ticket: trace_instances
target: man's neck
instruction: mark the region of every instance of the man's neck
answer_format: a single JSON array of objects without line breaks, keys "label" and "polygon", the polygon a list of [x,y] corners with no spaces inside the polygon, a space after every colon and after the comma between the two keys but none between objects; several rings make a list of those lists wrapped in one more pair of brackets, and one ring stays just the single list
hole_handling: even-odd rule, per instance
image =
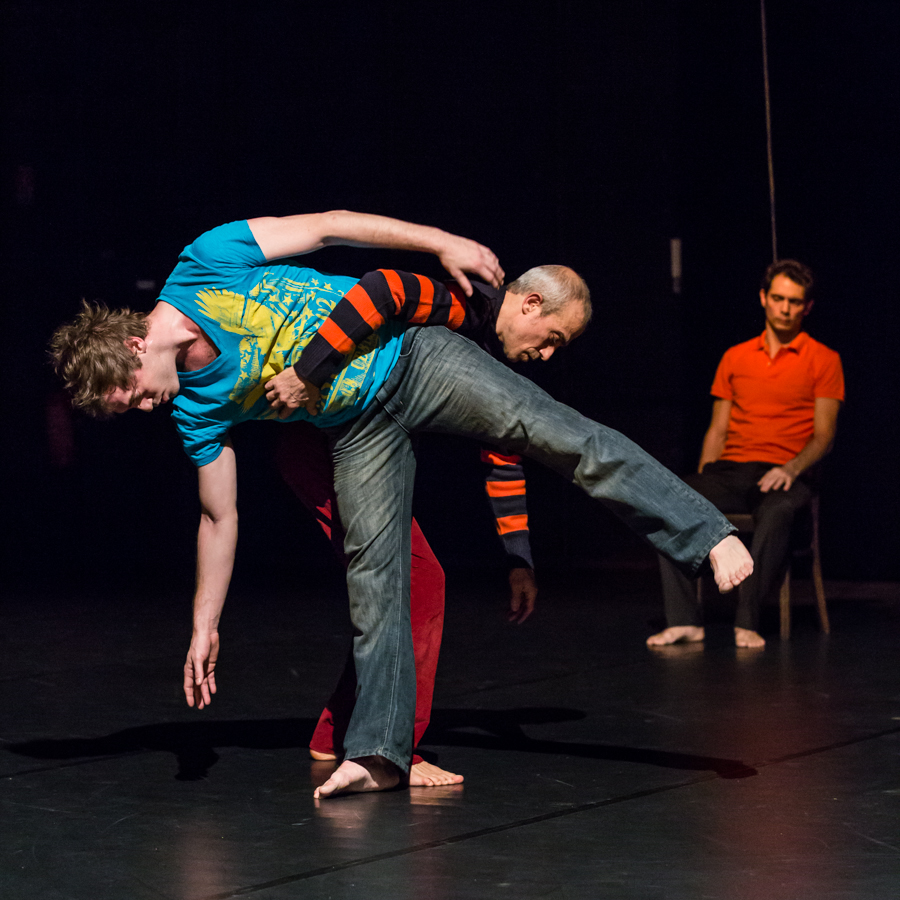
[{"label": "man's neck", "polygon": [[776,331],[767,321],[765,331],[765,339],[767,351],[769,355],[773,360],[780,350],[788,346],[803,330],[799,327],[791,332],[782,332]]},{"label": "man's neck", "polygon": [[157,352],[174,358],[177,370],[193,371],[201,368],[213,360],[219,353],[201,329],[194,321],[166,302],[160,300],[147,317],[149,329],[147,339],[153,341]]}]

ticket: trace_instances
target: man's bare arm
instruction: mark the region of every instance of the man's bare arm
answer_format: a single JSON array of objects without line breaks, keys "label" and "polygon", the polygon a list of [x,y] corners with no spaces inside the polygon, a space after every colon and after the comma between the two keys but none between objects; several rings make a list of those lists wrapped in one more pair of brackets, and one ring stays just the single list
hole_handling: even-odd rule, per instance
[{"label": "man's bare arm", "polygon": [[216,692],[215,669],[219,646],[218,625],[230,582],[235,555],[238,522],[236,502],[236,461],[233,448],[228,441],[217,459],[198,469],[198,476],[201,516],[198,534],[197,577],[193,608],[193,635],[184,668],[184,691],[188,705],[201,709],[208,705]]},{"label": "man's bare arm", "polygon": [[814,410],[814,431],[812,437],[796,457],[783,465],[774,467],[765,473],[758,483],[762,492],[781,489],[788,490],[799,475],[823,458],[832,448],[836,432],[837,417],[840,410],[841,401],[830,398],[816,398]]},{"label": "man's bare arm", "polygon": [[732,405],[732,401],[718,398],[714,400],[711,421],[703,442],[698,468],[698,472],[702,472],[704,467],[708,463],[717,461],[724,449],[726,441]]},{"label": "man's bare arm", "polygon": [[267,260],[305,254],[330,245],[344,245],[428,252],[437,255],[445,269],[460,285],[467,296],[472,296],[472,287],[465,274],[472,273],[498,288],[503,283],[504,273],[495,255],[490,249],[471,240],[428,226],[419,225],[381,216],[339,210],[324,213],[277,217],[265,217],[248,220],[249,227]]}]

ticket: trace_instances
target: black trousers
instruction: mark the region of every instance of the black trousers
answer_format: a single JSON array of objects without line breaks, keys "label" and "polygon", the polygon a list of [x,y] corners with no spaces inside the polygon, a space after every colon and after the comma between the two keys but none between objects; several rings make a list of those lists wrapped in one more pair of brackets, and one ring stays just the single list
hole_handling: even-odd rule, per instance
[{"label": "black trousers", "polygon": [[[735,626],[757,631],[760,601],[774,591],[783,578],[790,544],[791,528],[796,512],[809,503],[812,497],[812,489],[801,479],[796,480],[789,490],[772,490],[763,494],[756,483],[775,464],[763,462],[738,462],[720,460],[706,465],[702,473],[689,476],[683,480],[724,513],[748,513],[753,515],[755,526],[750,550],[754,563],[754,573],[738,588],[738,601]],[[702,614],[697,599],[695,584],[678,571],[669,561],[661,557],[660,564],[667,626],[702,626]]]}]

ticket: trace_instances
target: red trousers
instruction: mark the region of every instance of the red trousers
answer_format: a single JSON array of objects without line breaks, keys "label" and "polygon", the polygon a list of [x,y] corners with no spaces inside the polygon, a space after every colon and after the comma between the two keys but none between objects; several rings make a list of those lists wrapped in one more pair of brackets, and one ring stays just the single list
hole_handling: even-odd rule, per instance
[{"label": "red trousers", "polygon": [[[442,636],[445,580],[443,570],[414,519],[411,534],[411,626],[416,668],[416,704],[414,742],[416,748],[430,721],[435,677]],[[333,484],[333,471],[325,434],[308,423],[289,423],[279,428],[280,437],[276,453],[276,461],[282,477],[300,500],[313,514],[328,538],[339,559],[346,565],[343,549],[343,531],[339,519],[333,518],[337,507]],[[341,756],[345,732],[355,703],[356,679],[352,650],[337,686],[321,715],[310,744],[312,750]],[[411,763],[422,762],[421,757],[415,754]]]}]

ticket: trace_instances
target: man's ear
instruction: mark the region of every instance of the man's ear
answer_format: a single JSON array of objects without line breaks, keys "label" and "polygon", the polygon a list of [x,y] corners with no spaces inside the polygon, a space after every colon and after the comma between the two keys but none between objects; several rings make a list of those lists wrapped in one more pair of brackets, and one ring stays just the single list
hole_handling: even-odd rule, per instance
[{"label": "man's ear", "polygon": [[813,306],[814,302],[813,300],[810,300],[805,303],[804,314],[803,312],[804,319],[809,314]]},{"label": "man's ear", "polygon": [[522,310],[525,315],[528,315],[536,310],[538,313],[542,313],[543,301],[543,296],[538,292],[531,292],[525,296],[522,302]]},{"label": "man's ear", "polygon": [[135,355],[143,355],[146,351],[147,343],[144,338],[136,336],[132,336],[125,339],[124,342],[125,346]]},{"label": "man's ear", "polygon": [[761,289],[759,293],[760,295],[760,301],[762,306],[765,307],[766,303],[766,299],[767,293],[765,290]]}]

